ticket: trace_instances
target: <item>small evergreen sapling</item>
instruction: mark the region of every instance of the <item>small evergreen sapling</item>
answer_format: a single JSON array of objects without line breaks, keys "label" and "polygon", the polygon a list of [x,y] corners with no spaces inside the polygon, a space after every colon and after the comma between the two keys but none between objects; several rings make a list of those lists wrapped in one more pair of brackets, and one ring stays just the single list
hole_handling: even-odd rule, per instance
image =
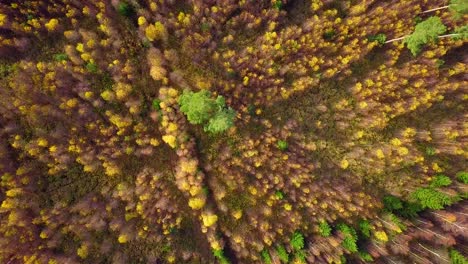
[{"label": "small evergreen sapling", "polygon": [[463,172],[458,172],[456,175],[457,180],[465,184],[468,184],[468,172],[462,171]]},{"label": "small evergreen sapling", "polygon": [[450,259],[452,264],[466,264],[468,263],[468,259],[461,254],[461,253],[454,249],[450,249],[449,252]]},{"label": "small evergreen sapling", "polygon": [[358,251],[357,242],[357,234],[354,228],[351,227],[345,224],[339,224],[337,227],[338,230],[343,233],[344,237],[342,244],[343,247],[351,252],[356,252]]},{"label": "small evergreen sapling", "polygon": [[280,245],[278,247],[277,245],[276,251],[279,258],[283,263],[288,263],[289,261],[289,255],[284,246]]},{"label": "small evergreen sapling", "polygon": [[321,221],[319,224],[319,231],[321,236],[326,237],[330,236],[332,230],[329,224],[325,221]]},{"label": "small evergreen sapling", "polygon": [[282,151],[286,151],[288,148],[288,144],[287,142],[283,140],[279,140],[277,143],[278,150],[279,148]]},{"label": "small evergreen sapling", "polygon": [[266,249],[264,249],[263,251],[262,249],[261,255],[263,262],[263,263],[268,264],[272,264],[272,260],[270,255]]},{"label": "small evergreen sapling", "polygon": [[213,255],[218,259],[219,263],[224,264],[230,264],[230,263],[226,256],[224,255],[224,251],[221,249],[217,250],[213,250]]},{"label": "small evergreen sapling", "polygon": [[304,238],[302,234],[300,232],[296,231],[297,232],[294,232],[291,238],[290,244],[291,242],[291,247],[296,251],[298,251],[304,248]]},{"label": "small evergreen sapling", "polygon": [[359,228],[361,232],[364,237],[369,238],[371,235],[371,226],[369,222],[370,221],[365,220],[361,220],[359,223]]}]

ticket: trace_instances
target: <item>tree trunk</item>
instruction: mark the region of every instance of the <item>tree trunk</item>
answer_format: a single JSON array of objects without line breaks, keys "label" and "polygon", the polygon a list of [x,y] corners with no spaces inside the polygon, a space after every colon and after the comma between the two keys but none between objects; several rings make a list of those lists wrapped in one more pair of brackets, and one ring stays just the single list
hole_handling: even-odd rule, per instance
[{"label": "tree trunk", "polygon": [[384,42],[384,44],[390,43],[396,41],[398,41],[406,38],[407,37],[409,36],[407,35],[399,38],[392,39]]},{"label": "tree trunk", "polygon": [[422,12],[421,14],[432,12],[439,10],[445,9],[449,7],[449,5],[446,5],[446,6],[435,8],[428,10]]}]

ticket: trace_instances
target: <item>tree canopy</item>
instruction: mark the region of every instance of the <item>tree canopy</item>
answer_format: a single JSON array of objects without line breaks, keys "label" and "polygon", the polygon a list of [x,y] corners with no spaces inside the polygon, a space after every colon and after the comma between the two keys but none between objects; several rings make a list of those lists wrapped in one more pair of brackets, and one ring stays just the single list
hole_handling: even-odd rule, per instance
[{"label": "tree canopy", "polygon": [[409,48],[411,52],[415,57],[419,53],[424,45],[428,43],[437,40],[438,36],[446,32],[447,28],[442,22],[440,18],[433,16],[420,23],[416,25],[414,32],[403,41],[407,44],[408,50]]},{"label": "tree canopy", "polygon": [[215,99],[211,98],[211,92],[204,90],[197,92],[193,92],[185,89],[184,91],[178,100],[180,106],[180,110],[187,116],[188,121],[192,124],[204,124],[204,130],[213,133],[219,133],[225,131],[233,125],[235,114],[234,110],[226,107],[224,97],[219,96]]}]

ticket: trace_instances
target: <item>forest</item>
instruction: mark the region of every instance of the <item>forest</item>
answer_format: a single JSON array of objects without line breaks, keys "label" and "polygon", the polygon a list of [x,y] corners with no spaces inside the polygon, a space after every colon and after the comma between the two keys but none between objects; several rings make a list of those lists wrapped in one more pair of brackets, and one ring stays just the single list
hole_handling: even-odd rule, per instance
[{"label": "forest", "polygon": [[305,264],[309,263],[468,264],[468,0],[0,0],[0,263],[5,264],[185,264]]}]

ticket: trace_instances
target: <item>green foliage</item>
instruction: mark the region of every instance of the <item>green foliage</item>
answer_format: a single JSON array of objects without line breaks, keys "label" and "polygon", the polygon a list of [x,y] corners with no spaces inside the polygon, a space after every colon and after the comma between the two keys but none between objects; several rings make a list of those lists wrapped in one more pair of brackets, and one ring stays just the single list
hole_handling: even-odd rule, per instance
[{"label": "green foliage", "polygon": [[423,20],[423,18],[419,16],[416,16],[414,19],[414,24],[416,25],[422,22]]},{"label": "green foliage", "polygon": [[416,25],[414,32],[405,39],[404,41],[414,56],[415,56],[419,53],[423,46],[429,42],[434,41],[438,38],[438,36],[446,32],[447,29],[445,25],[444,25],[439,17],[435,17],[433,16],[420,23]]},{"label": "green foliage", "polygon": [[330,30],[328,30],[324,32],[322,36],[325,40],[329,41],[333,39],[335,37],[336,33],[336,31],[332,29]]},{"label": "green foliage", "polygon": [[[435,155],[436,153],[436,149],[433,147],[427,147],[425,151],[426,155],[431,156]],[[445,62],[442,60],[437,60],[437,62],[436,63],[438,67],[442,66]]]},{"label": "green foliage", "polygon": [[276,247],[276,251],[280,260],[284,263],[288,263],[289,261],[289,255],[286,250],[284,246],[280,245]]},{"label": "green foliage", "polygon": [[371,255],[367,252],[363,251],[359,251],[359,255],[363,261],[370,262],[374,261],[374,260]]},{"label": "green foliage", "polygon": [[323,221],[322,220],[319,224],[319,231],[321,236],[326,237],[330,236],[331,234],[332,229],[328,223],[329,222]]},{"label": "green foliage", "polygon": [[447,195],[431,188],[420,188],[413,192],[411,196],[420,203],[423,208],[427,208],[435,210],[443,209],[444,207],[452,204],[452,199]]},{"label": "green foliage", "polygon": [[265,264],[271,264],[272,262],[271,256],[270,255],[266,249],[264,249],[261,253],[261,255],[262,259]]},{"label": "green foliage", "polygon": [[461,253],[454,249],[450,249],[449,252],[449,253],[451,264],[468,264],[468,259],[461,254]]},{"label": "green foliage", "polygon": [[97,73],[98,71],[98,66],[94,63],[88,62],[90,63],[85,64],[87,65],[85,66],[88,71],[92,73]]},{"label": "green foliage", "polygon": [[278,10],[281,10],[283,6],[283,4],[281,0],[277,0],[273,5],[273,9],[274,8]]},{"label": "green foliage", "polygon": [[247,108],[249,115],[254,116],[255,114],[255,106],[253,104],[249,104],[247,107]]},{"label": "green foliage", "polygon": [[403,231],[407,229],[406,225],[395,215],[393,214],[389,214],[390,220],[395,224],[402,230],[403,230]]},{"label": "green foliage", "polygon": [[454,32],[453,33],[459,35],[453,36],[453,39],[457,40],[464,39],[468,39],[468,25],[466,25],[459,27],[455,28]]},{"label": "green foliage", "polygon": [[200,27],[202,32],[206,32],[210,30],[211,26],[211,25],[212,24],[208,23],[204,22],[206,23],[202,23]]},{"label": "green foliage", "polygon": [[64,53],[59,53],[54,55],[54,60],[59,61],[63,61],[68,60],[68,55]]},{"label": "green foliage", "polygon": [[222,96],[218,96],[216,100],[212,99],[210,91],[202,90],[195,93],[188,90],[184,90],[183,94],[179,97],[178,102],[180,106],[180,110],[187,116],[188,121],[192,124],[201,124],[205,123],[204,130],[208,132],[215,133],[223,132],[233,125],[235,114],[234,110],[225,107],[225,101]]},{"label": "green foliage", "polygon": [[286,141],[280,140],[277,143],[278,150],[279,149],[282,151],[286,151],[288,148],[288,143]]},{"label": "green foliage", "polygon": [[0,79],[3,78],[4,78],[14,71],[15,71],[16,67],[16,64],[2,64],[4,63],[0,64]]},{"label": "green foliage", "polygon": [[430,186],[431,187],[435,188],[439,187],[442,187],[450,185],[452,182],[450,178],[444,175],[438,175],[431,181]]},{"label": "green foliage", "polygon": [[370,230],[371,232],[371,226],[369,222],[370,221],[365,220],[361,220],[359,223],[359,228],[364,237],[369,238],[371,235]]},{"label": "green foliage", "polygon": [[337,226],[337,230],[341,231],[343,233],[344,237],[342,244],[343,247],[351,252],[356,252],[358,251],[357,242],[358,238],[355,229],[345,224],[340,224]]},{"label": "green foliage", "polygon": [[464,183],[464,184],[468,184],[468,172],[462,171],[460,173],[459,171],[456,175],[457,180]]},{"label": "green foliage", "polygon": [[395,212],[396,213],[401,216],[405,218],[410,219],[417,217],[419,212],[421,212],[424,208],[418,203],[409,202],[405,202],[403,203],[403,207],[402,209]]},{"label": "green foliage", "polygon": [[468,14],[468,0],[451,0],[450,3],[449,7],[452,12],[454,13],[456,19],[457,18],[461,18],[463,14]]},{"label": "green foliage", "polygon": [[370,36],[369,35],[368,40],[372,42],[375,41],[382,45],[385,44],[386,39],[387,39],[385,34],[381,33],[378,33],[380,34]]},{"label": "green foliage", "polygon": [[227,258],[224,254],[224,251],[221,249],[217,250],[213,250],[213,255],[218,259],[221,264],[230,264],[229,260]]},{"label": "green foliage", "polygon": [[131,5],[126,2],[119,2],[117,6],[117,12],[121,15],[127,17],[129,17],[135,14],[135,10],[134,9]]},{"label": "green foliage", "polygon": [[383,199],[383,201],[384,207],[387,211],[392,212],[399,210],[403,208],[403,205],[401,199],[392,195],[386,195]]},{"label": "green foliage", "polygon": [[306,254],[304,250],[301,250],[297,251],[294,255],[294,259],[295,259],[294,263],[298,263],[297,262],[306,264]]},{"label": "green foliage", "polygon": [[211,94],[209,91],[203,90],[195,93],[189,90],[185,90],[179,98],[178,102],[180,106],[180,110],[187,116],[188,121],[192,124],[201,124],[207,122],[211,117],[215,115],[218,110],[220,106],[218,105],[216,101],[211,98]]},{"label": "green foliage", "polygon": [[284,199],[284,193],[283,192],[278,190],[278,191],[275,192],[275,196],[279,199],[281,200]]},{"label": "green foliage", "polygon": [[296,251],[298,251],[304,248],[304,239],[303,235],[299,232],[298,231],[294,232],[291,238],[290,244],[291,242],[291,247]]},{"label": "green foliage", "polygon": [[161,108],[160,106],[161,100],[156,98],[156,100],[155,98],[152,102],[152,108],[155,110],[160,110]]},{"label": "green foliage", "polygon": [[219,111],[209,120],[207,125],[205,125],[204,130],[206,131],[214,134],[223,132],[233,126],[235,115],[235,111],[229,108],[227,109],[223,109]]}]

